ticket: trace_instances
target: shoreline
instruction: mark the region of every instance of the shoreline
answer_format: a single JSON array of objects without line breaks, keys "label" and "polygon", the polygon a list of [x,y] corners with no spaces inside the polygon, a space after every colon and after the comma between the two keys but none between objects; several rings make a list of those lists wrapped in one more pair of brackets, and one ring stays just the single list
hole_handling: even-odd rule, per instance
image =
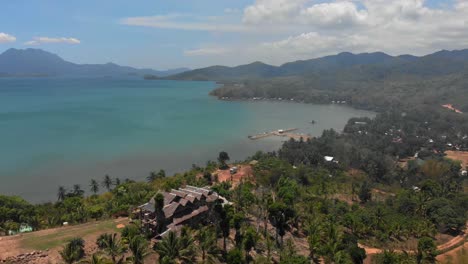
[{"label": "shoreline", "polygon": [[[274,138],[253,143],[246,135],[287,127],[299,127],[303,133],[319,136],[325,129],[341,130],[352,117],[374,117],[376,112],[356,110],[345,105],[334,107],[309,103],[284,104],[285,100],[277,101],[270,100],[256,103],[238,103],[228,104],[209,95],[214,86],[213,82],[206,82],[148,81],[87,79],[85,83],[76,80],[58,79],[21,79],[20,85],[34,89],[9,89],[8,92],[25,100],[29,99],[42,107],[16,104],[14,100],[0,100],[0,113],[6,112],[5,125],[11,128],[0,132],[5,153],[11,153],[0,159],[2,185],[0,193],[23,196],[30,201],[50,201],[56,199],[56,189],[61,185],[68,187],[79,183],[87,192],[90,179],[101,179],[106,174],[123,179],[128,178],[144,180],[152,170],[165,169],[169,174],[186,170],[193,163],[203,164],[208,160],[215,160],[219,151],[227,151],[233,160],[244,159],[259,150],[276,152],[286,138]],[[19,83],[15,80],[4,80],[5,87],[14,87]],[[46,95],[50,92],[58,93],[52,102]],[[13,137],[25,138],[19,142],[7,141]],[[72,105],[65,104],[70,98],[74,99]],[[308,124],[313,119],[317,121],[316,126]]]}]

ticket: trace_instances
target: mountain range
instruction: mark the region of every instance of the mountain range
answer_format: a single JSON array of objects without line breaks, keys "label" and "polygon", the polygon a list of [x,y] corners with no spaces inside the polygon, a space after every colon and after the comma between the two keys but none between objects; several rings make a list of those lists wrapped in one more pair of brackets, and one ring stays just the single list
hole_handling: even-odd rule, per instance
[{"label": "mountain range", "polygon": [[155,75],[161,77],[177,74],[190,69],[184,68],[175,69],[164,71],[158,71],[151,69],[138,69],[130,67],[117,65],[113,63],[101,64],[78,64],[66,61],[57,55],[40,49],[8,49],[0,55],[0,76],[118,76],[135,75],[139,76],[148,75]]},{"label": "mountain range", "polygon": [[393,56],[381,52],[354,54],[347,52],[320,58],[291,62],[278,66],[274,66],[259,62],[233,67],[215,66],[193,70],[166,77],[164,79],[187,80],[206,80],[217,81],[223,84],[209,94],[225,100],[262,98],[263,99],[284,100],[311,103],[322,103],[326,104],[339,101],[357,108],[381,111],[392,109],[411,109],[416,106],[426,106],[432,109],[438,109],[443,104],[452,104],[463,112],[468,112],[468,49],[450,51],[444,50],[424,56],[403,55]]},{"label": "mountain range", "polygon": [[189,80],[213,80],[217,81],[236,80],[256,79],[291,76],[302,76],[314,74],[332,74],[345,71],[373,71],[375,75],[379,73],[392,74],[396,74],[439,75],[455,73],[467,68],[468,64],[468,49],[464,50],[450,51],[444,50],[421,57],[410,55],[392,56],[381,52],[356,54],[345,52],[338,54],[314,59],[291,62],[278,66],[269,65],[261,62],[256,62],[249,64],[234,67],[218,66],[213,66],[185,72],[166,77],[170,79]]}]

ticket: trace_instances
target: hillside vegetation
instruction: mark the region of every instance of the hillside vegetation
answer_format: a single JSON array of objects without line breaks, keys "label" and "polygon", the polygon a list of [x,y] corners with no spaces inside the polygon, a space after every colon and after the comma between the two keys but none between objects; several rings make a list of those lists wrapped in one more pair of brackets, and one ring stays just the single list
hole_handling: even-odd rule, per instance
[{"label": "hillside vegetation", "polygon": [[224,86],[215,90],[211,93],[219,98],[240,99],[260,98],[265,99],[293,99],[300,102],[321,103],[330,103],[334,101],[344,101],[353,107],[380,110],[397,107],[411,108],[415,105],[419,106],[451,103],[464,112],[468,111],[468,49],[459,51],[442,51],[422,57],[407,55],[393,57],[383,53],[373,53],[357,54],[345,53],[316,59],[292,62],[276,67],[258,62],[234,67],[227,67],[217,66],[199,69],[167,77],[171,79],[192,80],[210,80],[222,82]]}]

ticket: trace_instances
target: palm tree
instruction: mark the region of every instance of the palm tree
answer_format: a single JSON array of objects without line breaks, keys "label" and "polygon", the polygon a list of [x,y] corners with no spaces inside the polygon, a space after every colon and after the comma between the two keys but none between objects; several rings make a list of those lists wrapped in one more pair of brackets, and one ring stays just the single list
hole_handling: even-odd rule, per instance
[{"label": "palm tree", "polygon": [[223,207],[220,205],[216,208],[218,208],[220,219],[219,226],[221,230],[223,238],[223,250],[226,254],[227,251],[226,246],[226,240],[229,236],[230,232],[230,217],[229,210],[232,208],[228,205],[227,205]]},{"label": "palm tree", "polygon": [[108,264],[109,262],[109,260],[95,253],[95,254],[92,255],[90,259],[85,261],[79,263],[97,264]]},{"label": "palm tree", "polygon": [[104,180],[102,184],[102,186],[106,188],[109,192],[111,190],[112,182],[112,181],[109,175],[105,175]]},{"label": "palm tree", "polygon": [[171,231],[158,243],[154,246],[154,250],[159,254],[159,258],[162,263],[172,263],[169,261],[178,261],[182,263],[193,263],[195,253],[193,247],[193,238],[186,229],[181,232],[182,234],[180,239],[175,232]]},{"label": "palm tree", "polygon": [[120,178],[116,178],[114,184],[116,186],[118,186],[122,183],[121,182]]},{"label": "palm tree", "polygon": [[321,236],[321,232],[320,227],[318,223],[318,221],[317,221],[310,224],[308,230],[308,238],[307,238],[309,246],[310,255],[309,255],[313,263],[320,263],[319,254],[318,254],[322,245]]},{"label": "palm tree", "polygon": [[243,241],[243,245],[245,252],[245,257],[247,262],[250,262],[251,259],[250,252],[253,249],[251,248],[255,248],[257,243],[258,237],[256,230],[253,227],[249,226],[245,231],[243,237],[244,235]]},{"label": "palm tree", "polygon": [[59,186],[57,194],[58,200],[59,201],[63,201],[65,199],[66,195],[66,191],[65,187],[61,186]]},{"label": "palm tree", "polygon": [[132,257],[129,260],[134,264],[143,264],[144,262],[145,257],[149,254],[148,249],[148,243],[145,238],[139,235],[138,235],[134,237],[129,241],[129,248],[132,253]]},{"label": "palm tree", "polygon": [[62,258],[65,262],[65,263],[70,264],[79,260],[84,256],[84,240],[80,238],[73,238],[64,246],[63,250],[59,252]]},{"label": "palm tree", "polygon": [[165,171],[161,169],[161,170],[158,171],[160,172],[153,171],[149,173],[151,174],[147,177],[147,181],[150,182],[151,182],[157,179],[161,179],[166,177],[166,175]]},{"label": "palm tree", "polygon": [[79,259],[77,253],[72,246],[69,243],[64,246],[63,250],[59,252],[60,254],[60,255],[65,263],[70,264],[74,263],[75,261]]},{"label": "palm tree", "polygon": [[78,184],[75,184],[73,187],[73,195],[76,196],[81,196],[79,197],[83,196],[84,192],[81,188],[82,187]]},{"label": "palm tree", "polygon": [[117,234],[115,233],[112,235],[108,234],[104,234],[99,237],[97,241],[97,243],[98,247],[104,250],[104,252],[111,257],[113,263],[117,263],[115,259],[119,256],[121,256],[125,253],[126,249],[120,239],[117,238]]},{"label": "palm tree", "polygon": [[159,254],[159,258],[161,261],[165,258],[174,259],[178,256],[179,246],[180,248],[180,242],[175,232],[171,231],[162,239],[162,241],[158,243],[154,246],[154,250]]},{"label": "palm tree", "polygon": [[205,263],[214,263],[216,259],[219,254],[219,250],[217,246],[217,240],[216,235],[211,228],[207,227],[203,227],[205,228],[200,229],[196,236],[196,238],[198,241],[199,248],[202,254],[202,262]]},{"label": "palm tree", "polygon": [[342,245],[342,235],[337,226],[333,223],[329,223],[327,227],[327,237],[326,241],[323,245],[321,252],[323,257],[324,257],[326,263],[335,263],[336,259],[339,255],[340,248]]},{"label": "palm tree", "polygon": [[103,233],[98,237],[96,241],[96,245],[97,245],[99,249],[104,250],[106,248],[107,242],[110,239],[111,235],[107,233]]},{"label": "palm tree", "polygon": [[437,248],[433,239],[429,237],[422,237],[418,242],[417,259],[417,263],[435,263],[436,261],[437,252]]},{"label": "palm tree", "polygon": [[99,191],[99,186],[98,182],[94,179],[92,179],[90,185],[91,191],[94,195],[98,195],[97,194]]}]

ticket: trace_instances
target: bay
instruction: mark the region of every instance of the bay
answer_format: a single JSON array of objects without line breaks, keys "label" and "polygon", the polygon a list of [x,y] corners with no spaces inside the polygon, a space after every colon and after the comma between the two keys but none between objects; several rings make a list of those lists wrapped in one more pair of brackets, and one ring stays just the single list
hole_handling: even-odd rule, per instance
[{"label": "bay", "polygon": [[[217,85],[212,82],[151,81],[130,78],[126,79],[100,78],[96,79],[45,78],[22,79],[0,78],[0,194],[19,195],[31,201],[40,202],[55,200],[57,187],[61,185],[71,188],[72,184],[80,184],[87,192],[90,179],[101,180],[106,173],[113,177],[144,180],[150,171],[163,169],[170,174],[183,171],[193,164],[203,165],[209,160],[215,160],[219,151],[227,151],[233,160],[244,159],[259,150],[271,151],[279,149],[284,138],[267,138],[259,140],[250,140],[246,136],[278,129],[299,128],[299,132],[319,136],[325,128],[341,130],[350,117],[375,116],[372,112],[353,109],[342,105],[320,105],[265,101],[221,101],[207,95]],[[310,124],[310,120],[315,120],[315,125]]]}]

